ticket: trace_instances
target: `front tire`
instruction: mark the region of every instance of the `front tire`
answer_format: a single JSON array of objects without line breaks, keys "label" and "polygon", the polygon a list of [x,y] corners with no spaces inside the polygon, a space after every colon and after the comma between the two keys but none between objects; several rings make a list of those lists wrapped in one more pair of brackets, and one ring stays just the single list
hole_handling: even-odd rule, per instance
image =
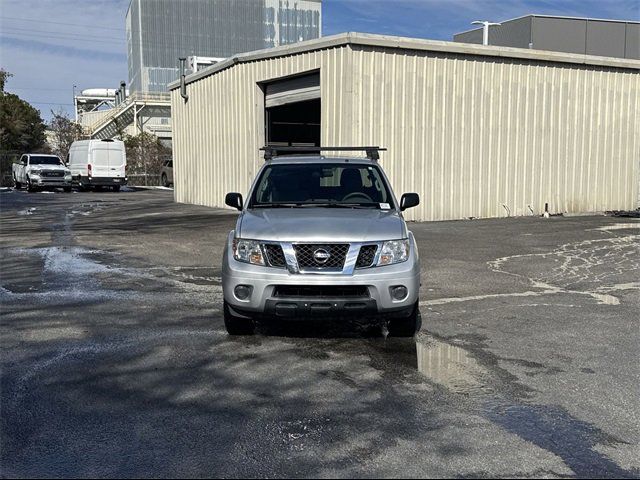
[{"label": "front tire", "polygon": [[389,335],[395,337],[413,337],[421,327],[421,320],[418,302],[416,302],[409,316],[405,317],[396,318],[389,320],[388,327]]},{"label": "front tire", "polygon": [[30,179],[27,176],[27,188],[28,192],[35,192],[37,191],[37,187],[33,186]]},{"label": "front tire", "polygon": [[162,186],[167,187],[169,187],[169,184],[167,176],[164,172],[161,177],[161,180]]},{"label": "front tire", "polygon": [[240,336],[251,335],[254,333],[255,327],[252,319],[238,316],[234,314],[234,313],[225,300],[224,302],[223,311],[225,327],[229,335]]},{"label": "front tire", "polygon": [[71,187],[63,187],[64,192],[69,193],[73,190],[72,189]]},{"label": "front tire", "polygon": [[115,192],[119,192],[121,187],[119,186],[121,185],[117,185],[113,186],[113,191]]}]

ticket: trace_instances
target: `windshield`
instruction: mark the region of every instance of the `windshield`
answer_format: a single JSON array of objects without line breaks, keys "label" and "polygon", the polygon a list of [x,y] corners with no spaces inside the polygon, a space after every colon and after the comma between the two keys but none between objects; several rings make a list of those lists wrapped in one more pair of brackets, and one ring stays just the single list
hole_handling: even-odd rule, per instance
[{"label": "windshield", "polygon": [[384,180],[378,166],[367,164],[308,163],[310,164],[277,164],[266,167],[254,188],[249,208],[256,208],[272,206],[314,206],[380,208],[385,209],[394,208],[390,191]]},{"label": "windshield", "polygon": [[62,161],[58,157],[46,156],[31,156],[29,160],[29,165],[63,165]]}]

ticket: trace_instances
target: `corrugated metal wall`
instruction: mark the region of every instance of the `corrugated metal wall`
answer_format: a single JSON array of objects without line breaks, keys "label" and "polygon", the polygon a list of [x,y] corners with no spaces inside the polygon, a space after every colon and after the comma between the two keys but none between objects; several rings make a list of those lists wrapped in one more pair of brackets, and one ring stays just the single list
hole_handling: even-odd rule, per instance
[{"label": "corrugated metal wall", "polygon": [[515,215],[540,214],[547,202],[552,212],[586,212],[635,208],[639,184],[640,78],[637,71],[522,60],[352,45],[240,64],[188,85],[189,101],[185,106],[176,89],[172,93],[176,190],[176,201],[222,207],[226,191],[246,192],[261,162],[257,150],[264,143],[263,98],[257,82],[320,68],[322,97],[322,141],[323,145],[378,144],[388,148],[381,160],[397,195],[414,190],[421,194],[422,205],[406,212],[409,219],[434,220]]},{"label": "corrugated metal wall", "polygon": [[638,158],[640,122],[640,76],[635,72],[512,60],[473,56],[461,56],[357,47],[352,54],[350,77],[353,81],[353,129],[343,125],[344,134],[353,133],[340,141],[357,144],[379,143],[389,148],[382,161],[397,193],[416,191],[422,195],[422,206],[408,212],[410,217],[431,220],[473,217],[489,217],[530,214],[529,206],[539,215],[547,202],[552,212],[585,212],[634,208],[638,183]]},{"label": "corrugated metal wall", "polygon": [[264,145],[264,92],[256,83],[303,72],[320,69],[322,98],[334,98],[334,102],[322,106],[322,118],[326,119],[346,109],[342,104],[346,97],[346,83],[342,82],[341,73],[348,47],[312,52],[291,56],[240,64],[188,85],[189,101],[184,103],[178,90],[172,90],[172,109],[175,195],[177,201],[213,206],[224,206],[224,195],[230,191],[238,191],[245,194],[263,161],[258,149]]}]

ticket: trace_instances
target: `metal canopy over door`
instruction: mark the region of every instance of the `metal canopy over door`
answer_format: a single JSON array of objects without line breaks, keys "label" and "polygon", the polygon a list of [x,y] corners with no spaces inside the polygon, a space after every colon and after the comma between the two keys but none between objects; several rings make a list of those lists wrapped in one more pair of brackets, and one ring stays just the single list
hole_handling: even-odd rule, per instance
[{"label": "metal canopy over door", "polygon": [[318,71],[314,73],[295,77],[266,84],[265,95],[265,107],[269,108],[297,102],[320,99],[320,75]]}]

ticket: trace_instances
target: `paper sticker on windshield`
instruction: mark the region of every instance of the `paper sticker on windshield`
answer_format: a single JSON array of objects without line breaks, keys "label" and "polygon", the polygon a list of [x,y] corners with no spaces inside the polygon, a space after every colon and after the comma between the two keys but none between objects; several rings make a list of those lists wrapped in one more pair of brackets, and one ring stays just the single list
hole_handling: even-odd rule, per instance
[{"label": "paper sticker on windshield", "polygon": [[390,206],[390,204],[386,203],[380,203],[380,208],[384,210],[392,208]]}]

